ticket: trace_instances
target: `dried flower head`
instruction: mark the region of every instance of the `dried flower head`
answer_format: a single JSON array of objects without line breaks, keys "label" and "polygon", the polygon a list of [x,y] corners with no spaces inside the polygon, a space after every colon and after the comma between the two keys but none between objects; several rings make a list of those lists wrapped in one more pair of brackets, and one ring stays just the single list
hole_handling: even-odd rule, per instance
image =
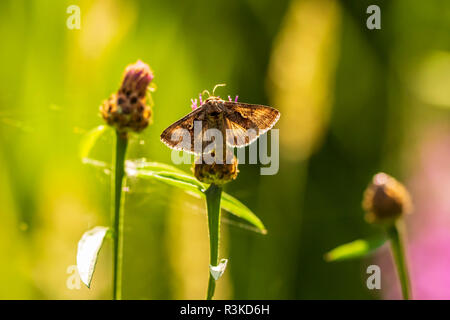
[{"label": "dried flower head", "polygon": [[[192,169],[196,178],[200,181],[209,184],[213,183],[217,185],[222,185],[237,178],[238,171],[238,163],[237,159],[234,155],[230,154],[226,156],[232,160],[230,161],[223,161],[226,163],[220,164],[214,162],[210,164],[205,163],[203,157],[201,163],[197,163],[195,162]],[[212,153],[213,158],[215,153]]]},{"label": "dried flower head", "polygon": [[366,212],[365,218],[369,223],[390,224],[400,217],[411,212],[412,208],[411,199],[409,193],[403,185],[394,178],[384,173],[378,173],[373,178],[372,182],[365,191],[363,201],[363,207]]},{"label": "dried flower head", "polygon": [[125,70],[121,87],[117,93],[112,94],[108,100],[105,100],[100,109],[102,116],[108,124],[116,128],[116,130],[122,133],[126,136],[129,131],[139,132],[146,128],[150,122],[152,113],[151,107],[147,102],[147,88],[154,77],[149,65],[139,60],[134,64],[129,65]]}]

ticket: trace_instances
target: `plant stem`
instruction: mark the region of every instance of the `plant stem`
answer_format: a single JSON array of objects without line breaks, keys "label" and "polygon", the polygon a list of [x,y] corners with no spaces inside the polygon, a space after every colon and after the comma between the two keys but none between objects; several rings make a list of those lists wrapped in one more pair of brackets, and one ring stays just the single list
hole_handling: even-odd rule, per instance
[{"label": "plant stem", "polygon": [[408,270],[406,260],[404,243],[402,237],[403,224],[402,226],[400,221],[396,222],[398,223],[387,228],[387,232],[390,239],[391,247],[392,252],[401,286],[403,298],[405,300],[409,300],[411,296],[410,295],[410,284]]},{"label": "plant stem", "polygon": [[[220,225],[220,205],[222,189],[221,187],[214,184],[211,184],[205,193],[206,195],[207,208],[208,222],[209,236],[210,242],[210,266],[217,266],[219,261],[219,247]],[[212,276],[210,271],[209,273],[209,278],[207,294],[207,300],[212,300],[215,290],[215,280]]]},{"label": "plant stem", "polygon": [[125,173],[124,168],[125,156],[128,142],[128,138],[123,136],[118,132],[116,132],[115,168],[113,179],[114,179],[114,200],[113,231],[114,235],[113,254],[113,300],[121,300],[122,278],[123,240],[123,211],[121,207],[122,186],[124,174]]}]

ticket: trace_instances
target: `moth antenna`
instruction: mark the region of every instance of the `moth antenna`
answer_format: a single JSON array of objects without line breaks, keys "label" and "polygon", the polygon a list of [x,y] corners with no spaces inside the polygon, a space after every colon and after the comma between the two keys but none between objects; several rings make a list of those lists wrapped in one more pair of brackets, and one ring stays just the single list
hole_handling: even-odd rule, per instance
[{"label": "moth antenna", "polygon": [[227,85],[225,84],[216,84],[213,90],[213,96],[214,96],[216,88],[219,87],[223,87]]},{"label": "moth antenna", "polygon": [[202,91],[201,96],[203,96],[203,94],[207,93],[209,98],[211,95],[209,91],[205,89],[205,90]]}]

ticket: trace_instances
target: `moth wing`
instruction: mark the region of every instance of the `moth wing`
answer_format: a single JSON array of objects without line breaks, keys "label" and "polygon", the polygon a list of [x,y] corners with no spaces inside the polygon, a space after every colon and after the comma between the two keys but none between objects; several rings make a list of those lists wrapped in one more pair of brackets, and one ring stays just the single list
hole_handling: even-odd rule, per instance
[{"label": "moth wing", "polygon": [[227,131],[227,144],[234,147],[243,147],[248,145],[255,141],[261,134],[263,134],[272,128],[280,118],[280,112],[274,108],[268,106],[249,104],[237,102],[230,102],[228,101],[224,103],[226,112],[225,113],[225,123]]},{"label": "moth wing", "polygon": [[[160,137],[161,141],[170,148],[196,154],[201,153],[196,151],[194,148],[194,141],[202,141],[203,133],[208,129],[207,122],[205,119],[204,109],[200,107],[191,112],[181,119],[171,125],[163,131]],[[201,130],[194,130],[194,126],[202,124]]]}]

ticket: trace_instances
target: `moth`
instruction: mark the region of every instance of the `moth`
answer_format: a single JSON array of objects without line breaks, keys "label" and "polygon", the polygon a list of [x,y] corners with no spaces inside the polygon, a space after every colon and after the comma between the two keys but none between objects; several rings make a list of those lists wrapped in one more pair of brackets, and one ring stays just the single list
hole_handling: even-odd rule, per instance
[{"label": "moth", "polygon": [[213,148],[208,148],[211,144],[213,133],[221,132],[222,138],[227,143],[222,146],[237,147],[243,147],[248,145],[255,141],[260,135],[271,129],[280,118],[280,112],[274,108],[262,105],[244,103],[235,101],[227,101],[215,96],[209,96],[200,106],[181,119],[175,122],[162,132],[160,137],[162,142],[172,149],[181,150],[199,155],[213,151]]}]

